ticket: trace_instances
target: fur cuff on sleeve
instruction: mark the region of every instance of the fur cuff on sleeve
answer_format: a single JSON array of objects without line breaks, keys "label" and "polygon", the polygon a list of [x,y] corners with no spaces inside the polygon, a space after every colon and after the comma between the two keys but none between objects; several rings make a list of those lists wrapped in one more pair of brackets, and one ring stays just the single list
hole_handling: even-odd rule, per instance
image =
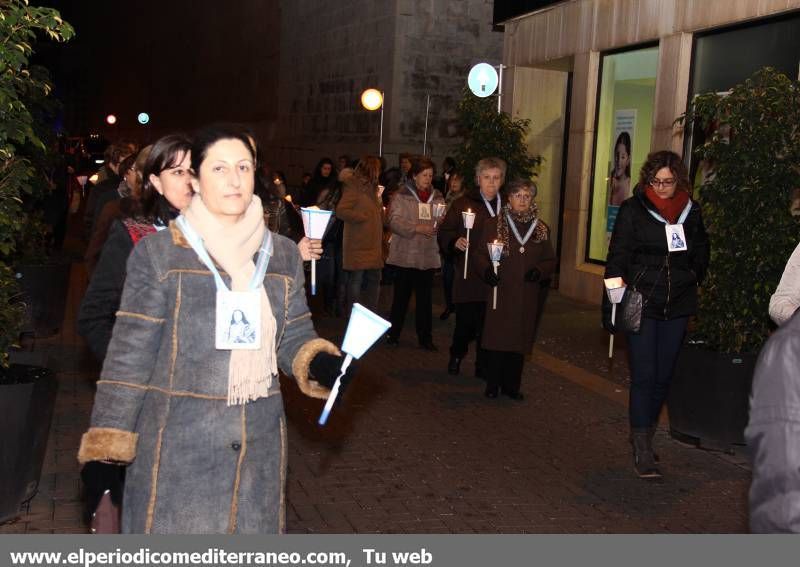
[{"label": "fur cuff on sleeve", "polygon": [[82,437],[77,459],[81,464],[92,461],[111,461],[128,464],[132,462],[135,457],[138,434],[118,429],[96,427],[88,430]]},{"label": "fur cuff on sleeve", "polygon": [[309,370],[312,359],[320,352],[326,352],[333,355],[341,355],[340,351],[334,344],[327,340],[320,338],[316,338],[306,343],[300,348],[295,357],[292,364],[292,371],[295,378],[301,391],[306,395],[313,398],[326,399],[331,391],[327,388],[322,386],[316,381],[309,378]]}]

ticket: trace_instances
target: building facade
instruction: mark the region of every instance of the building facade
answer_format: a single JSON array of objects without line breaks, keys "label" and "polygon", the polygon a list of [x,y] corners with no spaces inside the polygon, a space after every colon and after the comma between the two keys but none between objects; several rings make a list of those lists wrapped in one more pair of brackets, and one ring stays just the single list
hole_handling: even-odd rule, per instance
[{"label": "building facade", "polygon": [[697,165],[691,163],[692,132],[676,123],[694,95],[709,91],[724,92],[764,66],[774,66],[796,80],[800,66],[800,0],[565,0],[561,2],[533,2],[547,6],[525,14],[521,9],[502,23],[505,29],[503,62],[507,67],[504,79],[504,110],[517,117],[532,119],[529,141],[532,152],[545,156],[540,177],[539,197],[542,214],[557,236],[560,259],[559,290],[567,296],[594,303],[600,302],[606,251],[618,204],[631,193],[648,152],[669,148],[683,155],[693,173]]},{"label": "building facade", "polygon": [[285,170],[290,182],[298,180],[303,170],[311,168],[321,156],[335,157],[345,153],[355,158],[366,153],[379,154],[380,111],[367,111],[360,105],[360,95],[368,87],[384,91],[383,152],[389,166],[397,165],[399,152],[428,153],[439,164],[458,140],[455,122],[455,107],[465,86],[468,72],[473,64],[482,61],[499,64],[502,56],[503,34],[492,29],[492,0],[351,0],[332,2],[313,0],[283,0],[280,7],[280,64],[277,100],[277,120],[256,125],[272,165]]}]

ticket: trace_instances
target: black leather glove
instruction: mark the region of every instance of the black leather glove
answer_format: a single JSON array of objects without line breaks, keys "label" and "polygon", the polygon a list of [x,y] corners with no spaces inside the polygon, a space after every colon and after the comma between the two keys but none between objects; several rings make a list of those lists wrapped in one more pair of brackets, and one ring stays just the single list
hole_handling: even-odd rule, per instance
[{"label": "black leather glove", "polygon": [[493,267],[489,265],[486,269],[484,273],[484,281],[492,287],[496,287],[499,283],[500,279],[498,274],[495,274]]},{"label": "black leather glove", "polygon": [[524,281],[529,282],[536,282],[540,280],[541,274],[540,270],[534,267],[527,271],[524,276]]},{"label": "black leather glove", "polygon": [[[319,352],[312,360],[310,366],[310,373],[311,377],[322,385],[330,389],[332,388],[339,373],[344,359],[342,356],[333,355],[326,352]],[[346,372],[342,377],[339,392],[339,400],[350,382],[355,374],[355,360],[349,366]]]}]

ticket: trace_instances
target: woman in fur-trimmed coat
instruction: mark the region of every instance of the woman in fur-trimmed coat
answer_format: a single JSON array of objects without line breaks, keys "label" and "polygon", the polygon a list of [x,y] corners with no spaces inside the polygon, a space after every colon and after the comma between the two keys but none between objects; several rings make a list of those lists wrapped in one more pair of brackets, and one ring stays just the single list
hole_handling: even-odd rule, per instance
[{"label": "woman in fur-trimmed coat", "polygon": [[253,350],[222,350],[215,348],[215,306],[217,290],[212,272],[189,243],[185,226],[172,222],[168,229],[144,238],[130,256],[121,305],[97,389],[90,429],[84,434],[79,451],[79,462],[103,461],[127,465],[122,522],[123,533],[273,533],[285,531],[286,426],[277,370],[295,376],[304,394],[325,398],[341,363],[338,348],[315,334],[305,298],[302,262],[295,244],[266,230],[260,200],[253,196],[253,152],[247,137],[235,128],[218,126],[199,131],[192,147],[192,184],[196,194],[181,218],[196,232],[229,290],[248,290],[261,249],[272,250],[253,313],[260,308],[261,348]]}]

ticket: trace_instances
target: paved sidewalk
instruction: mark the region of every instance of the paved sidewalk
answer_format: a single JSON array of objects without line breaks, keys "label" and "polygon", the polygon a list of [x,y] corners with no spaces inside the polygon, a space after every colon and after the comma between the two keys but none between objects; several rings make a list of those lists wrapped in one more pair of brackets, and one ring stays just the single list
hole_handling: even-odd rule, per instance
[{"label": "paved sidewalk", "polygon": [[[452,377],[445,372],[449,339],[455,319],[439,322],[440,305],[434,308],[434,340],[441,350],[434,354],[417,349],[412,315],[408,320],[398,349],[377,344],[359,363],[357,377],[325,429],[315,426],[322,402],[304,398],[290,381],[282,382],[289,425],[288,526],[291,533],[672,533],[733,533],[747,530],[746,498],[750,475],[740,458],[690,448],[671,439],[662,428],[656,439],[666,479],[658,484],[634,477],[627,438],[626,387],[628,378],[624,350],[619,350],[610,364],[607,358],[607,336],[600,327],[596,308],[567,300],[554,292],[549,298],[536,352],[526,366],[523,382],[524,402],[484,399],[482,382],[472,377],[472,356],[464,361],[462,376]],[[39,493],[18,520],[0,527],[0,533],[82,533],[86,528],[81,524],[79,471],[75,456],[79,439],[87,424],[92,401],[91,381],[98,372],[81,340],[72,332],[74,316],[85,282],[82,264],[75,264],[64,332],[35,346],[52,354],[58,372],[60,390]],[[328,318],[317,321],[321,334],[338,341],[345,322]],[[382,308],[387,309],[392,287],[382,287]]]}]

